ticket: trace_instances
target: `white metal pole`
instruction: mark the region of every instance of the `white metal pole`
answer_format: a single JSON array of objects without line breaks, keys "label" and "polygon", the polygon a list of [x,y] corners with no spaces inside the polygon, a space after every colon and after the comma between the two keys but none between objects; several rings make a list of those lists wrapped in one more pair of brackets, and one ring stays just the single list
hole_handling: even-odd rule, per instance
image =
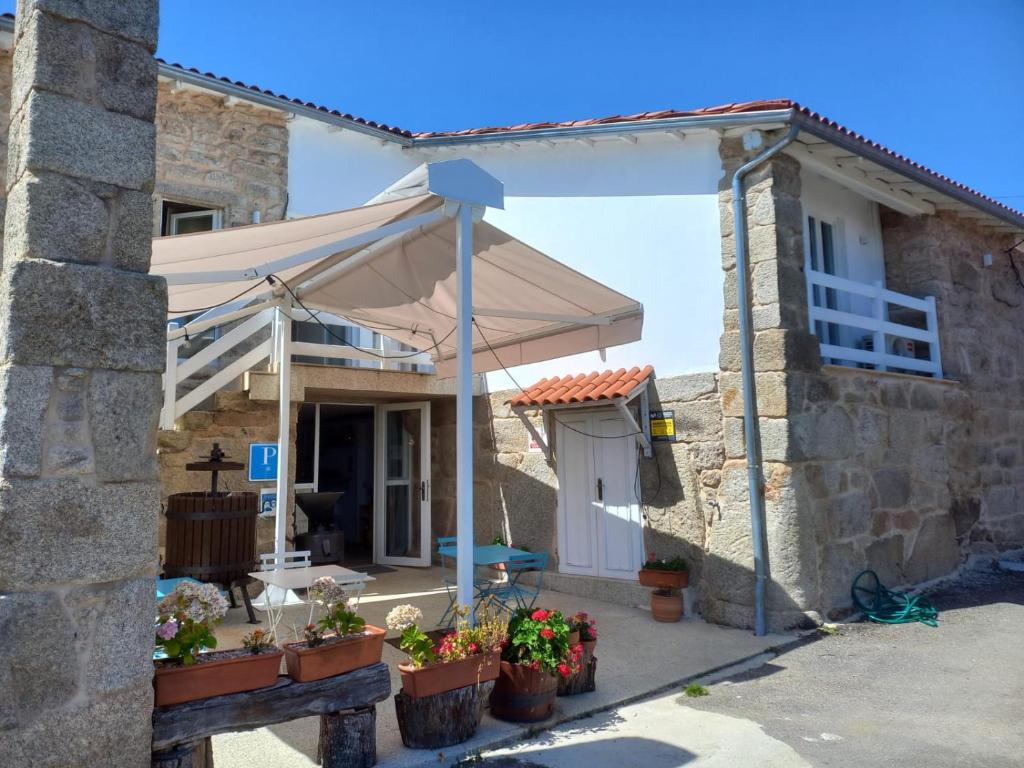
[{"label": "white metal pole", "polygon": [[[178,351],[183,342],[178,339],[169,339],[166,344],[165,369],[163,380],[164,399],[160,417],[160,428],[166,430],[174,429],[176,413],[177,369],[177,361]],[[177,322],[172,321],[167,324],[167,330],[172,331],[178,328]]]},{"label": "white metal pole", "polygon": [[277,360],[277,367],[279,378],[279,410],[278,459],[276,486],[277,500],[277,511],[275,525],[275,550],[277,567],[283,567],[283,556],[287,549],[287,535],[290,441],[290,420],[291,318],[279,307],[276,312],[276,328],[278,345]]},{"label": "white metal pole", "polygon": [[456,446],[457,474],[457,600],[460,605],[472,606],[474,574],[473,471],[472,374],[472,208],[464,203],[459,210],[456,223],[457,233],[457,316],[456,347],[457,371],[456,404],[457,438]]}]

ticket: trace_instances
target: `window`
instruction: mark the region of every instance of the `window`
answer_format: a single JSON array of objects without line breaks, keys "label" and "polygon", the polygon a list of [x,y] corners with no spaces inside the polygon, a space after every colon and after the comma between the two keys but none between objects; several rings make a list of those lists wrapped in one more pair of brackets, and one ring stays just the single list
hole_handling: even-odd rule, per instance
[{"label": "window", "polygon": [[[833,224],[819,220],[812,216],[808,218],[808,258],[810,269],[830,275],[838,276]],[[823,292],[821,286],[813,285],[813,301],[815,306],[836,310],[839,309],[836,289],[826,287]],[[835,323],[816,322],[815,333],[823,343],[839,344],[839,328]]]},{"label": "window", "polygon": [[165,236],[187,234],[221,229],[223,225],[223,212],[219,209],[206,208],[189,204],[164,201],[162,207],[161,234]]}]

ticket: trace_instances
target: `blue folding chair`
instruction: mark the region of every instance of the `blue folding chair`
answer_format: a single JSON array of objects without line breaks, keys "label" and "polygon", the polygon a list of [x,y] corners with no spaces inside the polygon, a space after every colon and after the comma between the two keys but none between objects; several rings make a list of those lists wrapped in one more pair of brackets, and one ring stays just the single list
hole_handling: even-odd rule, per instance
[{"label": "blue folding chair", "polygon": [[438,554],[440,559],[442,582],[446,590],[449,602],[447,607],[438,623],[438,626],[449,627],[454,623],[457,597],[457,581],[454,569],[455,561],[453,557],[451,568],[448,564],[448,557],[440,551],[444,547],[456,545],[457,537],[452,536],[448,537],[437,537]]},{"label": "blue folding chair", "polygon": [[[532,609],[542,588],[542,578],[548,562],[548,553],[528,553],[520,555],[512,555],[506,566],[508,581],[496,584],[483,592],[483,596],[493,597],[505,608],[510,611],[516,608]],[[536,572],[536,582],[532,585],[526,583],[521,579],[525,572]]]}]

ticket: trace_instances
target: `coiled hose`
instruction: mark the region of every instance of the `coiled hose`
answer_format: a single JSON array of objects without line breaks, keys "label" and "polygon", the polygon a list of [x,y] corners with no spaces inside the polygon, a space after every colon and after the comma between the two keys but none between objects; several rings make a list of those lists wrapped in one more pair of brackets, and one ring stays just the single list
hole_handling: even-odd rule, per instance
[{"label": "coiled hose", "polygon": [[854,580],[851,587],[851,597],[858,609],[871,621],[887,624],[899,624],[919,622],[932,627],[938,627],[938,612],[935,607],[922,601],[920,597],[890,590],[883,585],[873,570],[863,570]]}]

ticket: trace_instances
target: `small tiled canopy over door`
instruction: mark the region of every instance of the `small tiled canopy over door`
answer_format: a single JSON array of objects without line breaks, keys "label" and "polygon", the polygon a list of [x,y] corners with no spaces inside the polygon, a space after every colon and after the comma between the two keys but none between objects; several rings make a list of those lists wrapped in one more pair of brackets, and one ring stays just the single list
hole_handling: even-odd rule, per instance
[{"label": "small tiled canopy over door", "polygon": [[643,560],[643,539],[639,484],[639,444],[650,445],[628,404],[634,400],[642,415],[646,410],[646,384],[654,369],[644,367],[541,380],[510,402],[522,417],[524,409],[543,407],[553,428],[558,478],[558,564],[562,573],[634,580]]},{"label": "small tiled canopy over door", "polygon": [[559,569],[564,573],[634,580],[642,562],[642,522],[637,487],[638,453],[633,431],[614,407],[603,407],[586,412],[561,412],[555,415],[559,496],[558,519]]}]

